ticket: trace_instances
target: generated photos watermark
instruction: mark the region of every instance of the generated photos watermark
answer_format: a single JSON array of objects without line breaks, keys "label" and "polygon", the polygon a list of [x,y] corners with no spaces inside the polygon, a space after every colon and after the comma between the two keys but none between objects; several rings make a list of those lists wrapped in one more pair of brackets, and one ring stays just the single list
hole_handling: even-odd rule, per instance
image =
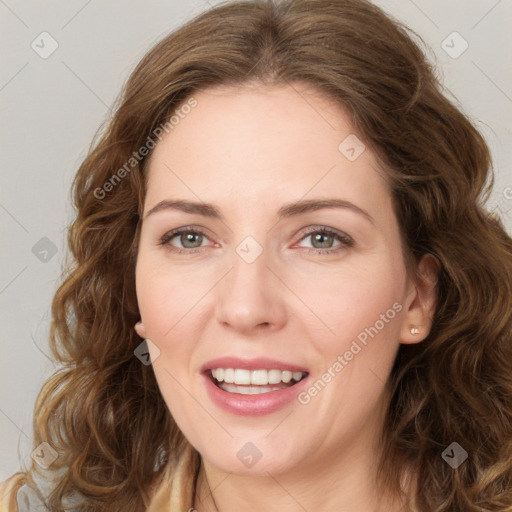
[{"label": "generated photos watermark", "polygon": [[100,187],[96,188],[93,193],[96,199],[101,200],[105,198],[108,192],[111,192],[124,177],[129,174],[156,145],[157,143],[154,138],[161,140],[165,133],[169,133],[173,129],[190,113],[192,109],[198,105],[197,101],[194,97],[190,97],[187,102],[174,111],[176,112],[163,124],[157,127],[138,150],[133,152],[131,157]]},{"label": "generated photos watermark", "polygon": [[381,313],[378,320],[371,326],[366,328],[358,334],[356,338],[352,342],[349,349],[345,351],[343,355],[338,355],[336,359],[333,363],[309,388],[298,395],[298,400],[302,405],[306,405],[324,389],[349,363],[355,356],[361,352],[364,347],[368,345],[369,338],[373,339],[402,309],[402,305],[396,301],[385,313]]}]

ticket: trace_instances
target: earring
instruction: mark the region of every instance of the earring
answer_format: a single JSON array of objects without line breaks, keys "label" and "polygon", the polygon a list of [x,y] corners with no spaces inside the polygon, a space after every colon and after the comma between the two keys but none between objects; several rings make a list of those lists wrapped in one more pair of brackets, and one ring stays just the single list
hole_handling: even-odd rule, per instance
[{"label": "earring", "polygon": [[420,333],[420,330],[418,328],[414,327],[410,329],[411,334],[415,335]]}]

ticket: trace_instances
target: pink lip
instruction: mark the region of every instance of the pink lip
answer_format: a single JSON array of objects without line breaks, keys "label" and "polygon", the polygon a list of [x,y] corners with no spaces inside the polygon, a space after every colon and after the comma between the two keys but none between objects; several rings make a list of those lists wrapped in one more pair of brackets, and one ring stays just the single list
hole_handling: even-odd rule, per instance
[{"label": "pink lip", "polygon": [[236,393],[230,393],[221,389],[214,383],[209,370],[218,368],[263,369],[278,369],[282,370],[308,372],[302,367],[278,361],[263,358],[244,360],[232,357],[211,360],[202,367],[202,375],[208,395],[214,404],[229,413],[241,416],[258,416],[272,413],[284,407],[295,399],[298,395],[308,384],[308,375],[297,383],[284,389],[256,395],[244,395]]},{"label": "pink lip", "polygon": [[309,372],[306,368],[280,361],[266,358],[242,359],[234,357],[224,357],[209,361],[201,367],[201,372],[213,369],[222,368],[245,369],[254,370],[263,369],[268,370],[277,369],[285,371],[289,371],[296,372],[300,371],[305,373]]}]

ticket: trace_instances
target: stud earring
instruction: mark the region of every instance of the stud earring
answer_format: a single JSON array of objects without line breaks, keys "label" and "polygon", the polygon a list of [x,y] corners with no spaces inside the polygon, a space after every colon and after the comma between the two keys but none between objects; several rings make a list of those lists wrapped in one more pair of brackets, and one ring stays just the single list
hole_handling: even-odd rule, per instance
[{"label": "stud earring", "polygon": [[415,335],[420,333],[420,330],[418,328],[414,327],[410,329],[411,334]]}]

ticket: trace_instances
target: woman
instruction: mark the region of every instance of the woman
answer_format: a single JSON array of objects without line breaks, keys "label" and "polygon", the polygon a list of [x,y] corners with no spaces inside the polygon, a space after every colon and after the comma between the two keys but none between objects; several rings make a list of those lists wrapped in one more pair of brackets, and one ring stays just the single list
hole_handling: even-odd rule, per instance
[{"label": "woman", "polygon": [[499,221],[482,207],[492,184],[489,151],[480,133],[445,97],[425,57],[403,27],[365,0],[299,0],[232,2],[202,14],[157,44],[133,71],[111,124],[78,170],[74,185],[77,218],[69,230],[69,246],[76,261],[53,300],[52,348],[63,367],[44,385],[35,408],[35,445],[45,462],[12,477],[1,490],[8,510],[40,510],[179,511],[281,510],[418,511],[510,510],[512,506],[512,241]]}]

